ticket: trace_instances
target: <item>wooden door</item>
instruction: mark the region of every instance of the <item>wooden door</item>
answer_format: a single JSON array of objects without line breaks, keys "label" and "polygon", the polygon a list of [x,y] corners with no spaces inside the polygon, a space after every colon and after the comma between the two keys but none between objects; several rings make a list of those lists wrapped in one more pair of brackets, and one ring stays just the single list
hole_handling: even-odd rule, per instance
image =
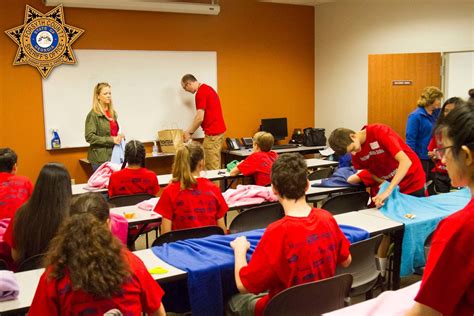
[{"label": "wooden door", "polygon": [[416,103],[423,89],[428,86],[435,86],[441,88],[441,53],[417,53],[413,54],[395,54],[369,55],[368,62],[369,73],[368,74],[368,123],[383,123],[391,126],[404,140],[407,119],[409,114],[416,108]]}]

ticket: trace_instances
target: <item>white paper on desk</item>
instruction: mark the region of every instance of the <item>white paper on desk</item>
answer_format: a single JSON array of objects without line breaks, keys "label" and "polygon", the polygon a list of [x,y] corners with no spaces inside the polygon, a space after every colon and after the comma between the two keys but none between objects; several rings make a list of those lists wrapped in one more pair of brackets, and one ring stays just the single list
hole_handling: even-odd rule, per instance
[{"label": "white paper on desk", "polygon": [[334,149],[333,151],[332,148],[328,147],[327,148],[319,151],[320,154],[324,156],[329,156],[335,153]]}]

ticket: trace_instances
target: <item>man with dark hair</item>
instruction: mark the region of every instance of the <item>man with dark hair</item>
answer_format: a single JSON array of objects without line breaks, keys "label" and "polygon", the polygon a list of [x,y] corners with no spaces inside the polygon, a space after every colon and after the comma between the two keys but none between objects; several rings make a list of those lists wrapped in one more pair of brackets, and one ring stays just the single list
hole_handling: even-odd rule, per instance
[{"label": "man with dark hair", "polygon": [[349,153],[353,154],[352,163],[355,169],[359,170],[366,169],[375,177],[391,182],[385,191],[376,195],[373,199],[376,207],[381,207],[397,185],[400,185],[400,192],[416,196],[424,196],[425,175],[419,158],[413,151],[401,138],[395,131],[388,126],[383,124],[369,124],[360,131],[356,132],[352,130],[344,128],[339,128],[333,131],[330,136],[328,141],[331,148],[339,155]]},{"label": "man with dark hair", "polygon": [[221,168],[221,151],[224,138],[224,133],[226,129],[219,97],[213,88],[205,84],[199,83],[193,74],[187,74],[182,77],[181,84],[184,90],[195,95],[196,110],[196,114],[190,127],[184,133],[184,142],[188,141],[193,133],[201,126],[204,131],[205,135],[203,143],[203,147],[205,152],[205,159],[206,169],[212,170]]},{"label": "man with dark hair", "polygon": [[15,152],[9,148],[0,148],[0,220],[7,218],[13,219],[15,212],[22,204],[28,200],[31,195],[33,190],[33,186],[30,180],[25,177],[16,175],[17,167],[17,156]]},{"label": "man with dark hair", "polygon": [[231,298],[229,304],[229,313],[236,315],[262,315],[266,305],[272,297],[289,287],[334,276],[337,264],[347,267],[351,261],[351,256],[349,252],[349,243],[331,214],[321,209],[312,208],[306,203],[305,193],[309,186],[306,163],[300,154],[282,154],[273,164],[271,177],[273,189],[284,209],[285,217],[269,225],[265,231],[252,256],[251,261],[247,264],[246,253],[250,246],[244,235],[231,242],[235,257],[235,278],[237,287],[240,293]]}]

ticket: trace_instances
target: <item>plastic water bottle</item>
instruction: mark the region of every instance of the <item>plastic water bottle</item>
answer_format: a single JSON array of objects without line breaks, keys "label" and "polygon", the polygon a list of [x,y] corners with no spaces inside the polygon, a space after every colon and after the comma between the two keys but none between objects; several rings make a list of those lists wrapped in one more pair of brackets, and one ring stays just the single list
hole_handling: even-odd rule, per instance
[{"label": "plastic water bottle", "polygon": [[158,147],[156,141],[153,142],[152,152],[152,156],[154,157],[158,156]]},{"label": "plastic water bottle", "polygon": [[51,140],[51,148],[53,149],[57,149],[61,148],[61,141],[59,136],[58,131],[57,129],[53,129],[53,138]]}]

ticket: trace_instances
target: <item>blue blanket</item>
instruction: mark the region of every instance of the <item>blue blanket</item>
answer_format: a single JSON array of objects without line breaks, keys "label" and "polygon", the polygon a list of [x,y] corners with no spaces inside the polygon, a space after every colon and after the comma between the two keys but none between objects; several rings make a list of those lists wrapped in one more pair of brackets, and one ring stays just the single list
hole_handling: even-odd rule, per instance
[{"label": "blue blanket", "polygon": [[[385,202],[384,206],[380,209],[383,214],[394,220],[405,224],[405,229],[402,246],[401,276],[406,276],[412,274],[416,268],[425,266],[424,247],[424,242],[428,235],[433,232],[440,221],[447,216],[463,208],[469,201],[471,197],[470,191],[466,188],[453,192],[420,198],[400,193],[399,189],[397,186]],[[390,183],[386,182],[380,187],[380,192],[384,192]],[[407,214],[414,214],[416,218],[410,219],[404,216]]]},{"label": "blue blanket", "polygon": [[352,184],[347,182],[348,178],[356,173],[356,170],[352,167],[339,167],[331,176],[330,178],[323,179],[319,182],[312,184],[312,187],[359,187],[364,188],[363,184]]},{"label": "blue blanket", "polygon": [[[245,236],[251,245],[250,249],[247,254],[247,260],[249,260],[265,229],[259,229],[251,231],[223,236],[216,235],[198,239],[191,239],[165,244],[159,247],[152,247],[153,253],[166,262],[180,269],[187,271],[188,275],[188,291],[190,307],[193,315],[220,316],[224,314],[224,302],[232,295],[237,293],[234,276],[234,253],[229,243],[238,236]],[[358,228],[345,225],[340,225],[341,229],[350,242],[354,242],[368,238],[368,232]],[[168,297],[168,302],[179,298]]]}]

